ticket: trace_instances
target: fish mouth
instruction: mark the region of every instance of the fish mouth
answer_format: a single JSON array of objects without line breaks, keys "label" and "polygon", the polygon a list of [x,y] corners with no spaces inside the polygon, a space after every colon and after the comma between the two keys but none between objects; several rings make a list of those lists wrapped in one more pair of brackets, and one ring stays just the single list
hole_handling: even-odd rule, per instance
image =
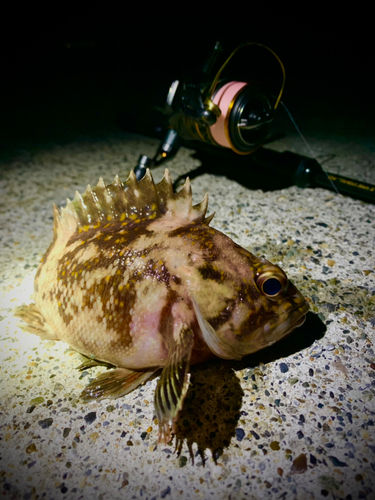
[{"label": "fish mouth", "polygon": [[288,328],[284,331],[283,330],[282,336],[287,335],[293,331],[295,329],[303,325],[306,319],[306,315],[309,310],[309,305],[307,301],[305,301],[303,305],[294,310],[291,317],[290,317],[283,323],[279,326],[283,326],[289,322],[290,324]]},{"label": "fish mouth", "polygon": [[295,329],[303,325],[306,319],[306,315],[309,309],[309,304],[305,299],[303,304],[298,306],[291,312],[287,312],[281,313],[278,317],[279,321],[284,314],[286,317],[284,321],[281,321],[277,327],[273,329],[272,328],[267,336],[265,333],[265,340],[271,340],[269,345],[277,341],[291,333]]},{"label": "fish mouth", "polygon": [[259,328],[252,332],[247,341],[243,339],[231,348],[241,357],[263,349],[277,342],[285,337],[298,327],[302,326],[306,319],[306,315],[309,309],[309,304],[305,299],[302,304],[300,304],[291,311],[285,311],[279,314],[275,319],[274,325],[270,324]]}]

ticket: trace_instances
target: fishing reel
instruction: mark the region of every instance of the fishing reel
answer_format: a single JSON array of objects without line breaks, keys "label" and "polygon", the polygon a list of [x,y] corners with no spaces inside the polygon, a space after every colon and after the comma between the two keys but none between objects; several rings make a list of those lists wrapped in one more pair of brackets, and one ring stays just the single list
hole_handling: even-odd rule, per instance
[{"label": "fishing reel", "polygon": [[[169,89],[163,113],[167,116],[168,130],[154,158],[150,158],[142,154],[134,171],[139,181],[145,173],[147,167],[157,166],[174,156],[183,141],[197,141],[213,146],[229,149],[240,155],[246,155],[253,152],[266,141],[272,123],[284,89],[285,81],[285,71],[282,62],[272,50],[264,45],[253,42],[249,42],[239,45],[229,56],[213,77],[213,69],[222,49],[218,41],[196,82],[183,83],[178,80],[173,81]],[[265,86],[256,81],[252,81],[251,76],[244,81],[223,78],[223,73],[229,63],[239,51],[251,46],[257,46],[271,53],[279,64],[281,71],[281,81],[278,96],[274,97]]]}]

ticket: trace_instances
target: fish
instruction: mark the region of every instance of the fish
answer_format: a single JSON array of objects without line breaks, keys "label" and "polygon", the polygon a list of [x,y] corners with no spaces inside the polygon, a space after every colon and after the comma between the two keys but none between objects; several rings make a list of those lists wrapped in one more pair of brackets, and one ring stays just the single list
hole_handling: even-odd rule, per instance
[{"label": "fish", "polygon": [[199,204],[192,205],[192,192],[189,177],[178,193],[174,191],[170,173],[166,168],[162,181],[155,183],[149,169],[141,181],[137,180],[133,171],[124,183],[117,175],[112,184],[106,185],[101,177],[94,189],[89,184],[83,194],[79,193],[61,209],[53,204],[54,218],[53,240],[37,269],[34,284],[34,303],[19,307],[15,314],[23,320],[22,329],[49,340],[63,340],[88,359],[78,369],[104,365],[111,368],[94,379],[80,394],[84,400],[122,397],[161,372],[154,394],[155,411],[159,427],[159,441],[170,442],[189,386],[190,366],[216,358],[239,360],[280,340],[304,322],[309,304],[280,267],[254,255],[221,232],[210,226],[214,214],[207,217],[208,193]]}]

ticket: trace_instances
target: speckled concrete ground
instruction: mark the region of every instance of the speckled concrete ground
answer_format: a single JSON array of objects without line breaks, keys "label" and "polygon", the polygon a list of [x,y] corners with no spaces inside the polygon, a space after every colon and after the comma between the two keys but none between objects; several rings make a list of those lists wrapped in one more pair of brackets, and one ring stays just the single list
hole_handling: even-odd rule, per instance
[{"label": "speckled concrete ground", "polygon": [[[222,177],[205,174],[193,180],[194,201],[198,202],[207,190],[210,195],[209,212],[217,212],[212,225],[258,255],[262,255],[281,266],[309,300],[312,310],[305,324],[286,341],[240,363],[218,362],[192,369],[191,387],[182,413],[175,446],[158,445],[153,404],[154,380],[121,399],[82,404],[78,394],[100,368],[77,372],[82,357],[62,342],[42,342],[38,337],[22,332],[12,314],[15,307],[31,300],[35,270],[52,237],[52,202],[62,206],[67,198],[103,177],[108,184],[118,173],[124,180],[141,152],[152,156],[158,141],[135,136],[121,136],[102,142],[80,142],[22,154],[1,166],[1,253],[0,382],[1,494],[10,499],[108,498],[179,499],[195,498],[354,499],[375,497],[375,312],[375,206],[319,189],[300,189],[296,187],[270,192],[252,191]],[[326,169],[375,184],[375,153],[363,144],[342,144],[334,138],[314,137],[307,137]],[[185,149],[168,166],[174,179],[198,165]],[[292,136],[271,146],[279,150],[290,149],[306,154],[299,139]],[[163,168],[154,170],[156,181],[162,178]]]}]

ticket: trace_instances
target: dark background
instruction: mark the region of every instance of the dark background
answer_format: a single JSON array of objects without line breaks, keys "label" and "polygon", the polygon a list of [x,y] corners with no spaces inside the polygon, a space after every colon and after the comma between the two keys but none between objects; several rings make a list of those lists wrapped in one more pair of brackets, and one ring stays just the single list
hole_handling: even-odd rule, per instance
[{"label": "dark background", "polygon": [[[228,53],[243,41],[256,41],[267,45],[275,51],[284,63],[287,77],[283,100],[306,135],[316,133],[363,140],[372,147],[374,134],[373,116],[374,110],[374,64],[372,30],[367,23],[370,13],[362,12],[357,15],[349,11],[340,17],[333,15],[328,19],[324,10],[314,12],[293,10],[289,13],[266,9],[262,12],[228,7],[220,23],[190,6],[186,16],[175,16],[171,21],[161,12],[153,13],[141,5],[138,12],[89,10],[83,14],[75,11],[43,14],[43,19],[37,13],[23,14],[22,22],[16,17],[11,18],[14,28],[1,46],[1,89],[0,147],[2,157],[9,157],[19,150],[38,148],[53,142],[61,143],[82,139],[104,139],[117,132],[128,131],[153,135],[157,118],[153,106],[162,106],[171,81],[176,78],[187,79],[201,68],[216,40],[220,40]],[[256,72],[261,58],[255,51],[243,57],[242,71]],[[272,66],[269,78],[278,82],[280,75],[276,64],[263,53],[265,64]],[[232,71],[241,71],[238,64]]]}]

